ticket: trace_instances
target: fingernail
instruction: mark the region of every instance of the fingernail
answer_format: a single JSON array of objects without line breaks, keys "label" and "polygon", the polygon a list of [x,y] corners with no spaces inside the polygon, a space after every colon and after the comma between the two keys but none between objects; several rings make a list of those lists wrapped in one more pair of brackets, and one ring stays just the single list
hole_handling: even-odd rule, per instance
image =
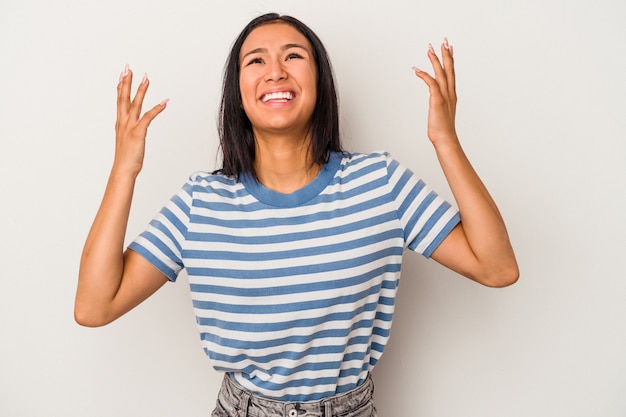
[{"label": "fingernail", "polygon": [[129,64],[126,64],[122,73],[123,77],[126,77],[128,75],[129,71]]},{"label": "fingernail", "polygon": [[417,73],[421,73],[423,71],[418,68],[414,66],[413,65],[412,70]]},{"label": "fingernail", "polygon": [[450,47],[449,42],[447,38],[448,37],[444,37],[444,43],[443,45],[445,49],[449,49]]},{"label": "fingernail", "polygon": [[433,46],[431,46],[433,45],[429,43],[428,45],[428,49],[430,53],[435,54],[435,51]]},{"label": "fingernail", "polygon": [[167,98],[160,103],[161,106],[165,106],[170,100],[171,99]]},{"label": "fingernail", "polygon": [[142,85],[146,83],[148,79],[147,73],[144,73],[143,77],[140,84]]}]

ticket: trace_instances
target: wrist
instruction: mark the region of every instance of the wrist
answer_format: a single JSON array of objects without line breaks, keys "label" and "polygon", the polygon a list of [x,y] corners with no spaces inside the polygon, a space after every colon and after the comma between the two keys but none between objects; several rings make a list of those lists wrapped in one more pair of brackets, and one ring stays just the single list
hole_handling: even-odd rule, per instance
[{"label": "wrist", "polygon": [[134,184],[139,174],[140,170],[135,168],[124,166],[120,164],[114,163],[111,170],[109,177],[111,181],[131,183]]},{"label": "wrist", "polygon": [[463,152],[460,142],[457,136],[455,135],[447,138],[434,141],[432,143],[434,147],[437,154],[443,154],[452,153]]}]

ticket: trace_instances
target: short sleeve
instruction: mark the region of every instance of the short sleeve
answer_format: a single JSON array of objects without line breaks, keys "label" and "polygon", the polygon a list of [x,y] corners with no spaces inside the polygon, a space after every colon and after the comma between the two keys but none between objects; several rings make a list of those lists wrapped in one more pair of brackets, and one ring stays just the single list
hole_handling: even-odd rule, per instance
[{"label": "short sleeve", "polygon": [[145,258],[167,277],[171,281],[175,281],[183,266],[182,255],[183,247],[189,224],[193,187],[190,180],[175,194],[159,212],[146,228],[128,247]]},{"label": "short sleeve", "polygon": [[404,232],[405,247],[429,258],[432,253],[451,231],[460,221],[460,216],[458,210],[432,190],[420,179],[416,177],[414,173],[387,155],[388,180],[391,187],[391,193],[396,205],[398,217],[402,225]]}]

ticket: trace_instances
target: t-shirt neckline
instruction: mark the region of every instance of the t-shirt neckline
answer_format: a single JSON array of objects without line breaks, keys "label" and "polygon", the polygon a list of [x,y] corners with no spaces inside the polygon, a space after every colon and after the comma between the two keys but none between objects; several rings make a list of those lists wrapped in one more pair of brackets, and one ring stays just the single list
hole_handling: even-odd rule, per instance
[{"label": "t-shirt neckline", "polygon": [[288,194],[281,193],[267,188],[251,175],[245,174],[241,176],[241,181],[248,192],[261,202],[273,206],[286,208],[299,206],[309,201],[321,193],[334,177],[341,163],[341,154],[338,152],[331,152],[328,160],[314,179],[302,188]]}]

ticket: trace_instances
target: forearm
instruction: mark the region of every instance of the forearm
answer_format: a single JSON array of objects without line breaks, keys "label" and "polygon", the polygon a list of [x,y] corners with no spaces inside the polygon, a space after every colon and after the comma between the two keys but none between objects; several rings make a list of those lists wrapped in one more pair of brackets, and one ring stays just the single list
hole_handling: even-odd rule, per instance
[{"label": "forearm", "polygon": [[504,271],[508,276],[517,274],[517,268],[515,257],[503,219],[496,204],[466,156],[457,139],[435,144],[436,153],[441,166],[453,194],[461,215],[463,229],[469,246],[478,263],[488,274],[492,272],[497,276]]},{"label": "forearm", "polygon": [[107,310],[111,305],[120,286],[124,269],[124,242],[135,183],[135,176],[120,173],[113,169],[110,175],[102,201],[85,243],[81,258],[75,309],[75,313],[79,322],[89,322],[94,317],[102,316],[107,314]]}]

